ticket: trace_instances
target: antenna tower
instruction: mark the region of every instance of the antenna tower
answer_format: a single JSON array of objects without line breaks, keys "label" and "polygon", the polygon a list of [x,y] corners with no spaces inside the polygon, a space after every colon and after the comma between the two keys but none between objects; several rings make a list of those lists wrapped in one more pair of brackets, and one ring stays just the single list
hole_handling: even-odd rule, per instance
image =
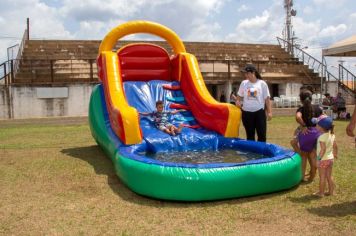
[{"label": "antenna tower", "polygon": [[291,52],[293,43],[294,35],[292,23],[292,19],[291,21],[292,16],[296,16],[296,10],[292,9],[293,4],[293,0],[284,0],[284,6],[286,13],[286,18],[284,34],[284,38],[288,43],[288,51]]}]

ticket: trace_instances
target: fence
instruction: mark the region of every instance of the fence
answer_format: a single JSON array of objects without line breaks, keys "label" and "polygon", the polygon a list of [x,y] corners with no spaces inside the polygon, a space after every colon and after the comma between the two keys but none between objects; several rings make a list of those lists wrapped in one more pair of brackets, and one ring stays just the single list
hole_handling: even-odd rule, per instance
[{"label": "fence", "polygon": [[300,59],[303,63],[307,65],[311,68],[318,73],[321,78],[321,91],[323,91],[323,79],[327,82],[332,81],[336,81],[350,94],[354,96],[356,95],[355,82],[355,76],[349,71],[341,65],[339,65],[339,76],[337,77],[328,71],[326,63],[323,63],[318,60],[295,45],[291,44],[285,40],[278,37],[277,38],[279,45],[292,55],[292,56]]},{"label": "fence", "polygon": [[346,87],[355,92],[356,92],[356,76],[353,74],[348,70],[340,64],[339,65],[339,76],[340,80]]},{"label": "fence", "polygon": [[[52,84],[67,82],[98,82],[97,72],[97,68],[95,59],[35,59],[14,59],[5,62],[0,65],[0,70],[3,75],[0,78],[1,79],[5,79],[5,85],[20,83],[34,84],[45,83],[54,83]],[[246,64],[246,62],[239,60],[200,60],[199,63],[200,68],[203,75],[207,80],[215,80],[217,81],[235,78],[242,79],[242,75],[240,71]],[[257,68],[262,68],[263,62],[253,62]],[[276,66],[276,70],[280,70],[280,66]],[[21,66],[20,71],[18,68]]]},{"label": "fence", "polygon": [[6,86],[11,84],[14,77],[14,60],[9,60],[11,61],[6,61],[1,64],[0,65],[0,82],[5,84]]},{"label": "fence", "polygon": [[[0,65],[0,69],[3,75],[0,79],[5,79],[5,85],[15,84],[19,83],[26,84],[38,84],[42,83],[47,84],[51,83],[53,84],[66,82],[70,83],[81,82],[97,82],[96,67],[95,59],[64,59],[50,60],[14,59],[3,63]],[[16,70],[14,65],[21,66],[20,70]]]}]

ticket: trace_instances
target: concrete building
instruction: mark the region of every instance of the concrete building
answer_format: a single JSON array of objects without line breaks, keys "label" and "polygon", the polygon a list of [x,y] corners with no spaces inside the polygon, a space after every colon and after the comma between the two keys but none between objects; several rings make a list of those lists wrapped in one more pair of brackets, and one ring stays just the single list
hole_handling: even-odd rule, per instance
[{"label": "concrete building", "polygon": [[[87,116],[87,108],[92,86],[98,83],[96,59],[100,41],[62,40],[25,40],[19,59],[14,61],[12,66],[14,73],[6,83],[2,80],[3,85],[0,85],[0,119],[57,116]],[[301,85],[311,85],[316,92],[320,91],[321,80],[318,74],[293,57],[278,45],[266,44],[253,44],[185,42],[186,51],[196,56],[205,82],[212,96],[218,99],[223,92],[227,100],[232,90],[238,87],[244,76],[240,71],[246,64],[251,63],[257,67],[263,78],[268,83],[272,98],[282,95],[293,97],[298,96]],[[166,42],[160,41],[148,42],[158,44],[172,54],[172,49]],[[121,41],[115,47],[119,48],[134,41]]]}]

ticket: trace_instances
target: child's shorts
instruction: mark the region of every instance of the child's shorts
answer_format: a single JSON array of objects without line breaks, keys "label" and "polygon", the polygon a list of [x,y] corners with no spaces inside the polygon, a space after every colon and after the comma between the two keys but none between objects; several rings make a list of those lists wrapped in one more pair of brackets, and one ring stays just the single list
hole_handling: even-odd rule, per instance
[{"label": "child's shorts", "polygon": [[327,168],[332,166],[333,164],[333,159],[330,159],[326,160],[322,160],[318,161],[318,167],[323,169],[327,169]]},{"label": "child's shorts", "polygon": [[158,125],[157,128],[162,131],[166,131],[165,130],[170,128],[172,125],[173,124],[166,122],[168,123],[163,123]]}]

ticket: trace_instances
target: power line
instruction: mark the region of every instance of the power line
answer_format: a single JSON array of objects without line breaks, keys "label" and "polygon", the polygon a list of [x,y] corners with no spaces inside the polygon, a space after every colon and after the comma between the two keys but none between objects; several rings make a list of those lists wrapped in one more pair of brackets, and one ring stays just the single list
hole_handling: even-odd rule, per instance
[{"label": "power line", "polygon": [[0,40],[16,39],[22,39],[20,37],[8,36],[0,36]]}]

